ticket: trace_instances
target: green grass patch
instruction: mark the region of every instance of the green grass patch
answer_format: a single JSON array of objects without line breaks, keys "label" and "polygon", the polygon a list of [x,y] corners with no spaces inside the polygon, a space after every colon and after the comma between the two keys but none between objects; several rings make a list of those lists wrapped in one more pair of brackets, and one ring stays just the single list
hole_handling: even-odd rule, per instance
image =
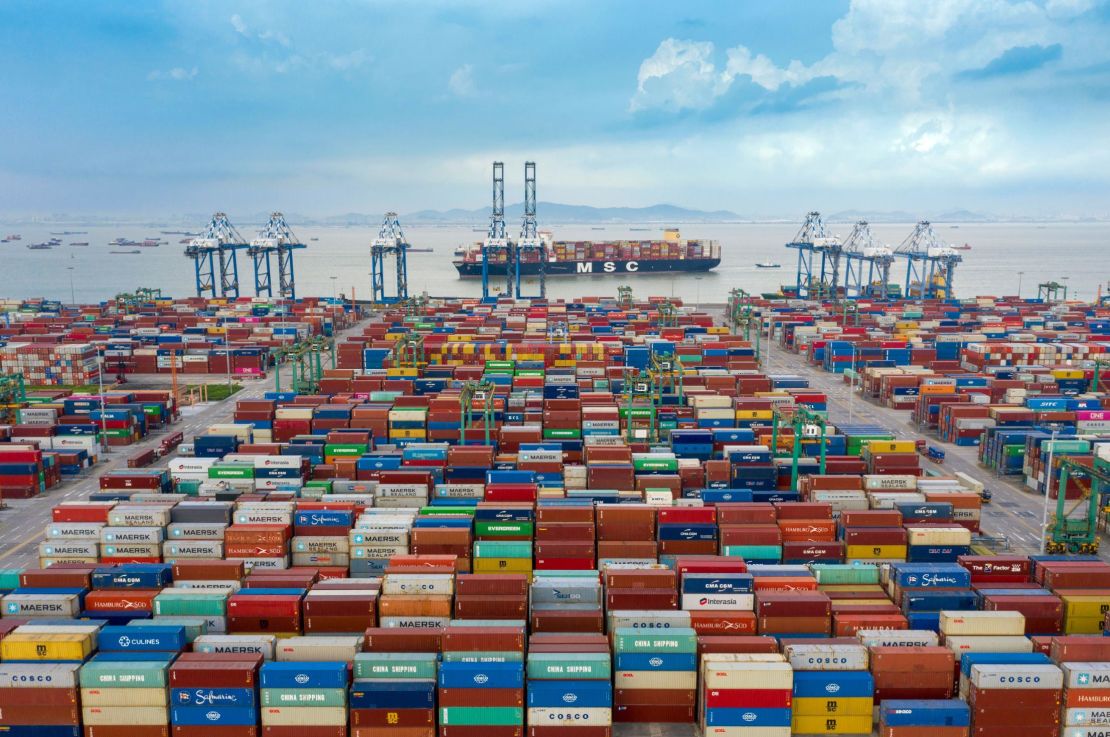
[{"label": "green grass patch", "polygon": [[[207,384],[207,397],[208,401],[220,401],[228,398],[241,390],[244,387],[238,383],[231,383],[230,387],[226,382],[217,384]],[[195,389],[199,391],[200,387],[188,387],[191,389]]]}]

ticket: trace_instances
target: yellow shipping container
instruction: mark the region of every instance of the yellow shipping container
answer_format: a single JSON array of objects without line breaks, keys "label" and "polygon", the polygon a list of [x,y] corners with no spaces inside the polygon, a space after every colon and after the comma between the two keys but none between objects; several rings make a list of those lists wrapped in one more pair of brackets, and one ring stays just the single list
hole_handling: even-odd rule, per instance
[{"label": "yellow shipping container", "polygon": [[426,439],[426,429],[404,429],[390,428],[389,433],[390,438],[395,439]]},{"label": "yellow shipping container", "polygon": [[773,410],[735,410],[735,418],[739,420],[769,420],[773,419]]},{"label": "yellow shipping container", "polygon": [[532,573],[532,560],[528,558],[473,558],[472,563],[473,573]]},{"label": "yellow shipping container", "polygon": [[1051,373],[1054,378],[1061,379],[1080,379],[1084,378],[1084,371],[1072,369],[1054,369]]},{"label": "yellow shipping container", "polygon": [[836,716],[845,717],[862,716],[871,717],[874,705],[873,697],[830,698],[816,697],[793,698],[793,710],[795,719],[802,717],[823,717]]},{"label": "yellow shipping container", "polygon": [[4,661],[15,660],[38,661],[83,661],[92,653],[94,640],[90,634],[33,634],[13,632],[0,641],[0,658]]},{"label": "yellow shipping container", "polygon": [[873,454],[878,453],[916,453],[916,446],[914,441],[891,441],[871,440],[866,442],[867,449]]},{"label": "yellow shipping container", "polygon": [[418,376],[418,370],[415,368],[405,368],[397,367],[395,368],[390,368],[386,369],[386,373],[387,377],[396,378],[400,377],[403,378],[414,378]]},{"label": "yellow shipping container", "polygon": [[1107,611],[1110,611],[1110,597],[1093,595],[1066,595],[1062,597],[1064,605],[1064,619],[1097,617],[1101,620]]},{"label": "yellow shipping container", "polygon": [[465,343],[472,342],[474,336],[470,334],[447,334],[447,343]]},{"label": "yellow shipping container", "polygon": [[796,734],[857,734],[868,735],[872,734],[872,715],[862,716],[795,716],[792,720],[792,732]]},{"label": "yellow shipping container", "polygon": [[1064,632],[1069,635],[1074,634],[1100,634],[1103,630],[1104,619],[1100,615],[1099,617],[1067,617],[1064,621]]},{"label": "yellow shipping container", "polygon": [[902,545],[889,544],[876,546],[860,545],[851,545],[846,547],[846,558],[850,560],[855,559],[870,560],[875,559],[892,559],[905,560],[907,553],[907,545]]}]

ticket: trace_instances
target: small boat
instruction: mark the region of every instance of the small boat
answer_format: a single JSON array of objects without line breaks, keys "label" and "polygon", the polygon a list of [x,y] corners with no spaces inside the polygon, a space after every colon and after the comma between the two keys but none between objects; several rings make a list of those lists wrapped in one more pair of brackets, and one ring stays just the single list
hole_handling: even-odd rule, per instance
[{"label": "small boat", "polygon": [[113,254],[127,255],[134,254],[139,254],[142,252],[137,249],[132,250],[124,251],[111,251],[108,253]]},{"label": "small boat", "polygon": [[755,264],[756,268],[767,269],[772,269],[781,268],[781,264],[777,263],[764,262],[760,262]]},{"label": "small boat", "polygon": [[26,248],[33,250],[49,250],[53,248],[53,245],[46,243],[38,243],[34,244],[27,244]]},{"label": "small boat", "polygon": [[595,226],[590,228],[592,229],[590,230],[600,231],[605,230],[604,226]]},{"label": "small boat", "polygon": [[972,246],[966,243],[962,245],[954,245],[951,247],[955,250],[971,250]]},{"label": "small boat", "polygon": [[411,247],[407,250],[410,252],[417,253],[429,253],[434,252],[434,249],[429,247],[427,248],[415,248]]},{"label": "small boat", "polygon": [[152,239],[147,239],[137,244],[137,245],[141,247],[157,247],[161,244],[159,241]]},{"label": "small boat", "polygon": [[72,246],[76,246],[85,247],[89,246],[89,242],[72,242],[68,245]]},{"label": "small boat", "polygon": [[320,239],[317,237],[314,237],[310,238],[310,241],[317,241]]},{"label": "small boat", "polygon": [[13,241],[17,241],[21,240],[22,236],[18,234],[10,234],[5,236],[4,241],[7,242]]}]

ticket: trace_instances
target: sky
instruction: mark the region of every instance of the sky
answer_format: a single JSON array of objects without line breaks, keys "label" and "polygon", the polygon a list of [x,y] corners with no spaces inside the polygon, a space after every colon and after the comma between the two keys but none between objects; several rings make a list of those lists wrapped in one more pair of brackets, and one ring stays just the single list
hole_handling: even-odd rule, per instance
[{"label": "sky", "polygon": [[927,212],[960,208],[1003,215],[1110,217],[1110,0],[791,0],[730,2],[631,0],[442,1],[326,0],[311,3],[184,0],[6,0],[0,4],[0,214],[165,215],[219,211],[254,213],[278,209],[315,216],[484,206],[489,197],[490,161],[503,160],[508,174],[508,202],[519,201],[524,160],[537,162],[539,199],[600,206],[645,206],[663,202],[754,217],[789,215],[812,209]]}]

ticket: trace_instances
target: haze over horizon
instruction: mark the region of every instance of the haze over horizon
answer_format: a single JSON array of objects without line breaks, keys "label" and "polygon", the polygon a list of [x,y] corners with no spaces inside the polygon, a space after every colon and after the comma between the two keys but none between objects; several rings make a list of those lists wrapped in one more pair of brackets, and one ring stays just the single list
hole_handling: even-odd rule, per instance
[{"label": "haze over horizon", "polygon": [[1110,218],[1110,144],[1104,123],[1110,110],[1110,0],[958,0],[924,4],[903,0],[845,0],[723,4],[711,2],[404,2],[350,0],[317,4],[164,0],[138,4],[12,1],[0,5],[0,62],[5,68],[0,157],[0,217],[58,213],[155,217],[184,213],[295,211],[319,218],[348,213],[482,208],[488,199],[490,161],[506,162],[506,201],[518,201],[523,160],[537,161],[540,200],[598,207],[642,207],[665,203],[698,210],[728,210],[752,218],[801,214],[808,210],[942,212],[964,209],[1004,216]]}]

